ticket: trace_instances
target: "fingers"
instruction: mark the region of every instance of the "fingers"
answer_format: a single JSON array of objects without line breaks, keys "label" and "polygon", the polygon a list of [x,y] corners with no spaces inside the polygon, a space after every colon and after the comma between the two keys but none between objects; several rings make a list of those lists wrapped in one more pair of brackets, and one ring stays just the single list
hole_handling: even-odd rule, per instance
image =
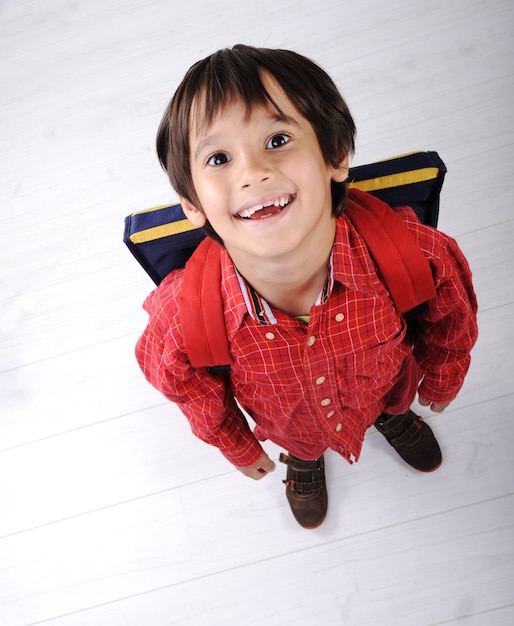
[{"label": "fingers", "polygon": [[266,476],[269,473],[275,470],[276,466],[274,462],[270,459],[265,452],[256,463],[250,466],[244,467],[236,466],[237,469],[246,476],[251,478],[255,480],[259,480]]},{"label": "fingers", "polygon": [[449,406],[450,402],[448,401],[449,402],[439,403],[432,403],[430,407],[432,411],[437,413],[441,413]]},{"label": "fingers", "polygon": [[430,407],[431,411],[437,413],[441,413],[450,405],[451,401],[444,402],[438,403],[433,403],[419,396],[419,403],[421,406]]},{"label": "fingers", "polygon": [[259,461],[256,467],[257,471],[261,477],[275,470],[276,466],[274,462],[266,455],[263,455]]}]

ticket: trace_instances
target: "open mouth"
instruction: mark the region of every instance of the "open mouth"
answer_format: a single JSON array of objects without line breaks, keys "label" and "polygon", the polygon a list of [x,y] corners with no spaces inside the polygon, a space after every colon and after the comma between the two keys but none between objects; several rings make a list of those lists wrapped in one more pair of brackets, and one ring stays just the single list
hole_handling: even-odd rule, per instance
[{"label": "open mouth", "polygon": [[270,217],[279,213],[295,199],[295,195],[284,195],[278,197],[271,201],[263,204],[260,204],[244,209],[238,213],[238,217],[246,220],[257,219],[264,219]]}]

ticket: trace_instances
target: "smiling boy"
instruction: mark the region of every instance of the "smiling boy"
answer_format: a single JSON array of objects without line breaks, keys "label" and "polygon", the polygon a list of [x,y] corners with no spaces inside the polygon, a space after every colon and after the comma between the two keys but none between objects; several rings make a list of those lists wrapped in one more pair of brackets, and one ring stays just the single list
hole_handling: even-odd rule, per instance
[{"label": "smiling boy", "polygon": [[[271,76],[264,74],[262,78],[263,86],[276,106],[256,107],[247,112],[243,102],[234,102],[214,117],[208,129],[193,123],[190,136],[192,182],[197,193],[197,206],[183,196],[181,201],[185,214],[196,227],[204,227],[207,219],[222,241],[236,268],[269,304],[293,316],[307,315],[324,283],[335,234],[335,219],[332,214],[331,181],[343,182],[348,177],[348,154],[343,155],[338,166],[327,165],[312,126],[293,106],[281,88]],[[205,116],[194,111],[191,119],[201,119]]]},{"label": "smiling boy", "polygon": [[[374,266],[364,242],[344,214],[346,203],[355,201],[346,186],[350,156],[354,148],[355,127],[346,104],[331,79],[313,62],[292,52],[239,46],[218,52],[195,64],[183,79],[162,120],[157,141],[159,157],[190,221],[221,244],[222,291],[228,338],[234,362],[228,379],[189,364],[183,343],[180,316],[183,270],[172,272],[144,303],[151,318],[135,352],[147,379],[182,409],[197,436],[216,447],[245,475],[258,480],[276,468],[259,443],[269,438],[289,452],[280,457],[287,465],[286,495],[296,520],[305,528],[317,528],[326,516],[327,502],[323,454],[329,447],[351,462],[358,459],[366,429],[374,424],[407,463],[422,471],[432,471],[441,464],[441,451],[429,426],[409,409],[418,390],[421,403],[440,413],[455,398],[463,383],[476,337],[476,305],[468,265],[454,240],[419,223],[410,209],[401,213],[431,265],[437,294],[417,321],[415,338],[406,328]],[[257,423],[252,431],[235,399]]]}]

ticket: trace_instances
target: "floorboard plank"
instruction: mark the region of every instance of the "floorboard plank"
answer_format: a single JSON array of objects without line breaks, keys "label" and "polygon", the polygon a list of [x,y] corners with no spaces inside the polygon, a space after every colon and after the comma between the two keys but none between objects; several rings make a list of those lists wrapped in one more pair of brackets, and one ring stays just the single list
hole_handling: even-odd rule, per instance
[{"label": "floorboard plank", "polygon": [[465,624],[472,615],[488,613],[494,617],[496,608],[501,607],[504,616],[512,613],[512,575],[514,535],[512,516],[514,501],[512,496],[456,510],[335,542],[311,549],[305,549],[283,558],[259,561],[235,570],[226,570],[213,576],[201,577],[96,607],[46,622],[55,626],[72,626],[89,623],[114,623],[135,626],[146,620],[156,626],[167,625],[188,626],[244,623],[253,626],[264,623],[274,626],[293,621],[300,626],[316,623],[383,624],[387,626],[433,626],[447,622]]}]

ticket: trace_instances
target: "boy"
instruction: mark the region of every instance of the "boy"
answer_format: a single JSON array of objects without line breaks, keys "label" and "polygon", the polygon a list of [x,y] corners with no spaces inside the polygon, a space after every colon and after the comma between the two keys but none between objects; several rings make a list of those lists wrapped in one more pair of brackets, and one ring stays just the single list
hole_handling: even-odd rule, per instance
[{"label": "boy", "polygon": [[[136,348],[137,358],[146,378],[185,413],[194,434],[214,446],[245,475],[258,480],[276,468],[258,442],[269,438],[289,452],[279,457],[287,466],[286,495],[297,522],[305,528],[317,528],[326,517],[327,501],[323,454],[330,447],[351,463],[358,459],[366,429],[374,424],[405,461],[420,471],[435,471],[442,461],[440,448],[429,426],[409,409],[418,391],[421,404],[441,413],[459,392],[470,363],[470,351],[476,339],[476,305],[469,268],[454,240],[420,223],[408,207],[400,211],[431,265],[437,294],[416,322],[415,338],[406,328],[374,266],[364,242],[344,214],[345,203],[356,201],[346,186],[350,156],[354,149],[355,126],[347,106],[329,76],[311,61],[290,51],[261,49],[240,45],[218,52],[195,64],[187,73],[163,117],[157,136],[158,154],[189,220],[221,244],[222,291],[228,338],[234,362],[227,378],[190,365],[182,341],[180,311],[183,270],[173,271],[145,301],[150,321]],[[256,422],[252,432],[234,398]],[[368,194],[359,193],[358,199],[367,203]]]}]

